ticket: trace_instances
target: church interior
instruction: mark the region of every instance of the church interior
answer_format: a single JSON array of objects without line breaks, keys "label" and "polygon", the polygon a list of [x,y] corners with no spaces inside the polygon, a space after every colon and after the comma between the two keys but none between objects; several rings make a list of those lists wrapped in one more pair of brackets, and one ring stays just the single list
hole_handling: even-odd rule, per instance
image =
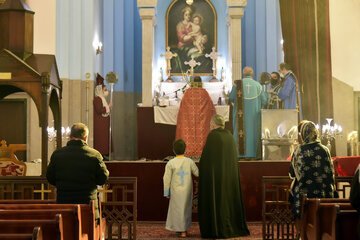
[{"label": "church interior", "polygon": [[[281,202],[276,208],[286,205],[290,183],[289,170],[291,155],[297,143],[296,127],[301,120],[312,120],[318,127],[322,143],[329,148],[335,169],[335,179],[341,197],[348,200],[351,180],[360,161],[360,80],[355,76],[358,65],[360,28],[356,27],[360,19],[360,0],[311,0],[307,1],[285,0],[91,0],[82,1],[61,0],[0,0],[0,161],[13,160],[21,167],[8,175],[6,171],[0,171],[0,210],[5,200],[22,199],[53,201],[55,192],[44,176],[53,151],[67,144],[71,126],[80,121],[89,127],[88,145],[95,148],[96,114],[93,103],[97,84],[102,81],[110,93],[106,101],[110,104],[110,132],[107,136],[106,166],[110,173],[109,182],[99,189],[107,230],[102,230],[102,224],[93,235],[94,239],[177,239],[172,234],[149,229],[164,228],[169,200],[163,197],[163,177],[166,163],[174,157],[172,146],[176,136],[180,104],[186,91],[194,87],[193,76],[201,76],[202,86],[209,95],[217,113],[224,117],[226,129],[233,133],[234,108],[228,98],[235,81],[243,78],[243,68],[247,66],[253,68],[253,79],[260,83],[264,93],[269,90],[270,83],[261,78],[278,71],[279,64],[286,61],[297,78],[298,109],[262,109],[258,141],[258,155],[254,158],[239,158],[238,165],[245,209],[251,235],[242,239],[296,239],[293,221],[284,213],[279,221],[287,230],[274,224],[272,202]],[[189,49],[181,45],[178,29],[186,14],[186,8],[192,9],[193,30],[196,29],[195,16],[199,19],[197,36]],[[197,224],[197,195],[198,181],[195,177],[192,215],[193,221],[189,239],[201,239]],[[111,214],[114,202],[120,206],[114,218]],[[276,236],[281,231],[286,232],[288,238]],[[199,166],[199,155],[193,158]]]}]

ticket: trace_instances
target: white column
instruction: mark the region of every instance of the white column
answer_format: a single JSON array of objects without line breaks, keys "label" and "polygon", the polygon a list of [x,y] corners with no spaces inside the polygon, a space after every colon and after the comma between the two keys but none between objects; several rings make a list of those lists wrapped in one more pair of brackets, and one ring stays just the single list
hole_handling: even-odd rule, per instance
[{"label": "white column", "polygon": [[157,5],[157,0],[138,0],[137,5],[139,9],[140,18],[142,19],[142,106],[147,107],[152,106],[152,77],[154,54],[154,32],[155,12],[155,8]]},{"label": "white column", "polygon": [[241,78],[242,71],[241,56],[241,19],[244,14],[244,8],[247,4],[247,0],[227,0],[228,10],[227,22],[228,26],[229,36],[229,54],[231,61],[232,81],[237,80]]}]

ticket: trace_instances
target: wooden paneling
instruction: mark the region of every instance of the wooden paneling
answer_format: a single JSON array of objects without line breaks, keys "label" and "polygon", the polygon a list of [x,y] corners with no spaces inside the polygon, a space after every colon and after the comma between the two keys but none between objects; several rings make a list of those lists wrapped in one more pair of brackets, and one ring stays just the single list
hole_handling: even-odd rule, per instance
[{"label": "wooden paneling", "polygon": [[[27,113],[26,115],[27,108],[27,104],[26,99],[6,99],[0,101],[0,111],[1,115],[0,120],[0,140],[6,140],[7,144],[26,144],[26,133]],[[17,158],[22,161],[26,161],[26,151],[20,151],[16,153]]]}]

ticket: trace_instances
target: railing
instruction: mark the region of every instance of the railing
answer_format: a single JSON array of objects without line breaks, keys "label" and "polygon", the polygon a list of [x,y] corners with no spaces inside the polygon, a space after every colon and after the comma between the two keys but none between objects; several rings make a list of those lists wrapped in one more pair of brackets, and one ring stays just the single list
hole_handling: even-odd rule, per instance
[{"label": "railing", "polygon": [[[127,239],[136,240],[137,216],[137,177],[110,177],[107,183],[101,187],[98,191],[101,200],[102,210],[102,216],[106,218],[108,233],[107,239]],[[25,199],[37,199],[41,200],[54,199],[56,198],[56,188],[49,184],[45,177],[0,177],[0,200]]]},{"label": "railing", "polygon": [[[262,196],[262,214],[263,228],[262,226],[263,234],[263,239],[296,239],[296,233],[290,204],[288,200],[291,181],[290,177],[268,176],[264,176],[262,179],[262,187],[263,191]],[[349,194],[352,177],[335,177],[335,182],[340,198],[348,198]]]}]

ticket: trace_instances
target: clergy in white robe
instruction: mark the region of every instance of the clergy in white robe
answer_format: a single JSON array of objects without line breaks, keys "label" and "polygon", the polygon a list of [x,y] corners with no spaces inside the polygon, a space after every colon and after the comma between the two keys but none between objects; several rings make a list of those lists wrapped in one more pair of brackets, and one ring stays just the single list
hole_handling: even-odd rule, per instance
[{"label": "clergy in white robe", "polygon": [[175,141],[173,146],[176,157],[168,162],[166,166],[163,178],[164,190],[164,196],[170,198],[167,218],[166,223],[166,229],[177,232],[181,232],[186,234],[186,230],[191,227],[192,215],[192,205],[193,191],[192,174],[197,177],[199,174],[198,169],[194,161],[191,159],[184,157],[184,153],[186,148],[186,144],[181,138]]}]

